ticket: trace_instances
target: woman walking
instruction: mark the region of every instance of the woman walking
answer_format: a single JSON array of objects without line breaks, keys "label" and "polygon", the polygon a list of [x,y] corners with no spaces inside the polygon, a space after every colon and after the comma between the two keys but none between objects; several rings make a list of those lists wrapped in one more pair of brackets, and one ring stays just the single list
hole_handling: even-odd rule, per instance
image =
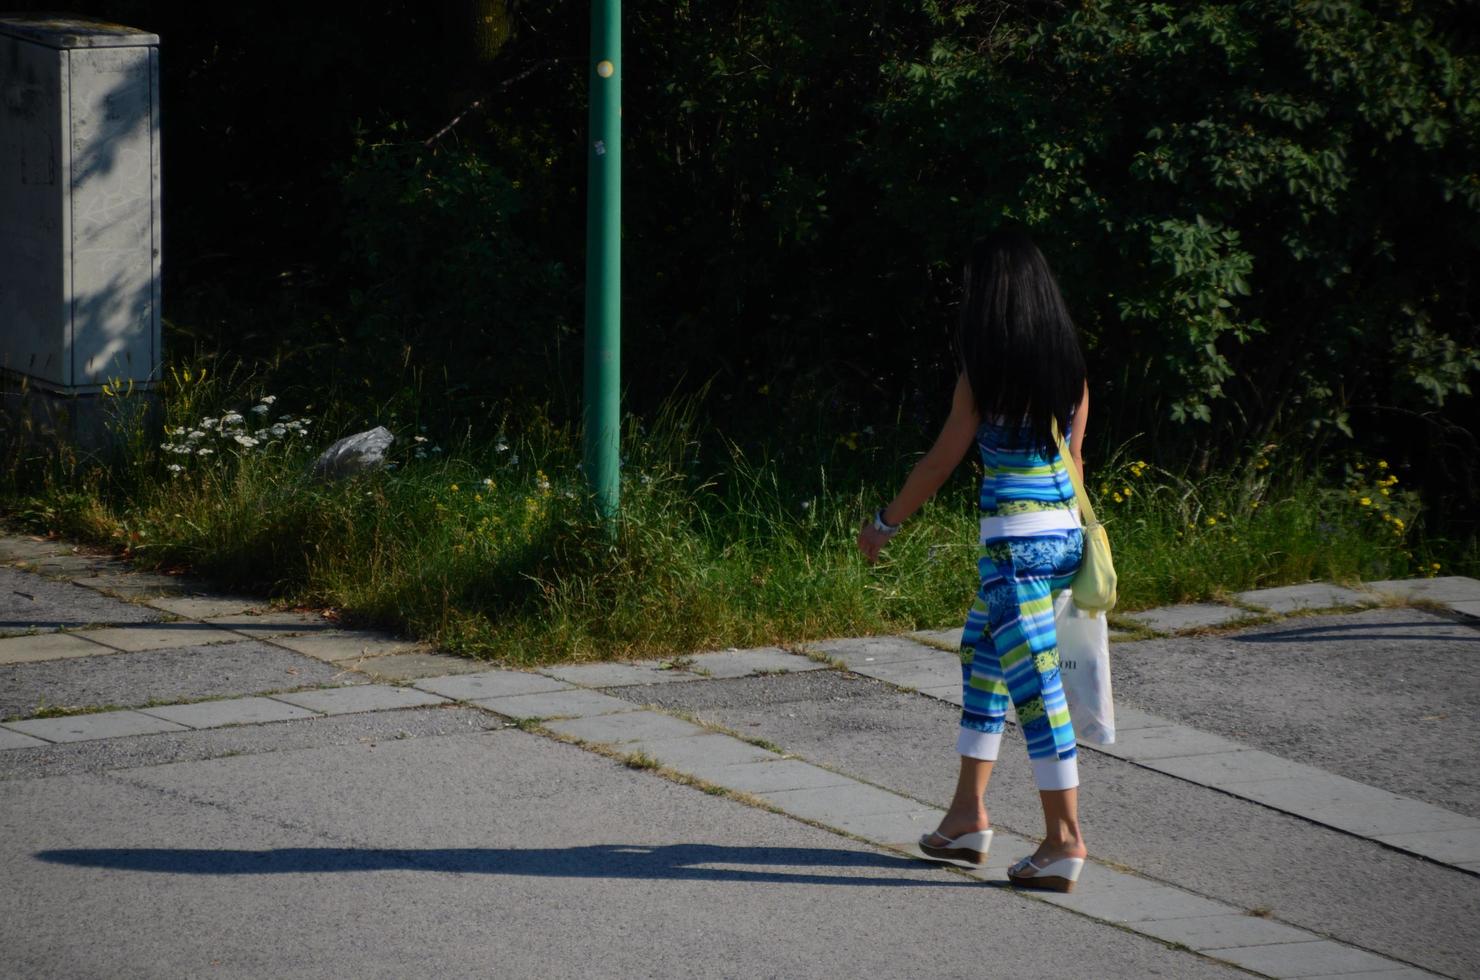
[{"label": "woman walking", "polygon": [[[1009,868],[1009,879],[1018,886],[1069,891],[1077,880],[1087,852],[1078,821],[1076,744],[1060,679],[1053,604],[1057,594],[1069,586],[1082,560],[1083,536],[1068,465],[1079,467],[1089,400],[1085,362],[1074,325],[1047,261],[1025,233],[1005,230],[975,242],[967,262],[957,338],[960,371],[949,416],[935,444],[913,469],[898,495],[861,528],[857,544],[871,563],[900,526],[940,488],[974,442],[985,470],[980,490],[979,592],[967,615],[961,646],[963,706],[957,743],[961,769],[954,797],[937,830],[920,838],[920,849],[928,858],[984,864],[992,833],[983,797],[998,753],[1009,700],[1014,706],[1027,746],[1044,813],[1045,835],[1036,852]],[[1060,451],[1059,432],[1066,433],[1072,464]]]}]

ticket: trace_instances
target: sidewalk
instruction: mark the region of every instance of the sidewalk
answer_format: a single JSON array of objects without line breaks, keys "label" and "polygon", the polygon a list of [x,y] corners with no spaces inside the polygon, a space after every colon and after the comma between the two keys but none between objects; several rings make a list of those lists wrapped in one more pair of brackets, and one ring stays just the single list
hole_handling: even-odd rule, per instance
[{"label": "sidewalk", "polygon": [[[1480,764],[1474,752],[1480,685],[1469,678],[1480,582],[1457,578],[1374,584],[1362,592],[1319,585],[1242,594],[1234,606],[1173,607],[1126,618],[1136,631],[1114,647],[1120,740],[1082,752],[1082,806],[1094,860],[1071,896],[1007,889],[1002,869],[1032,849],[1038,814],[1022,744],[1009,735],[988,799],[997,831],[987,868],[977,871],[912,860],[914,839],[934,827],[954,780],[959,673],[951,632],[829,641],[800,654],[774,649],[706,653],[669,663],[563,665],[534,672],[500,670],[302,614],[261,612],[253,599],[185,593],[177,580],[132,573],[50,543],[5,537],[0,639],[0,845],[0,936],[27,976],[405,975],[406,971],[515,976],[678,976],[1037,975],[1463,976],[1480,974],[1480,937],[1455,927],[1480,907]],[[1372,692],[1390,697],[1395,737],[1384,745],[1390,768],[1350,750],[1369,730]],[[1283,703],[1238,680],[1254,665],[1276,672]],[[1042,935],[1061,937],[1048,961]],[[1386,664],[1390,691],[1372,682]]]}]

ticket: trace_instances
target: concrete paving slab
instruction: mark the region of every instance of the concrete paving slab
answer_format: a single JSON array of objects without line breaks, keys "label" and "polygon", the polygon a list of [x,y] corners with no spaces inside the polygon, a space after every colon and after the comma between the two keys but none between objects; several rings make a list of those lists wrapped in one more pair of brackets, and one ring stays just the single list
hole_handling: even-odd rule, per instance
[{"label": "concrete paving slab", "polygon": [[863,664],[879,664],[909,661],[926,661],[941,657],[943,652],[902,637],[890,636],[825,640],[808,645],[812,649],[841,661],[850,668]]},{"label": "concrete paving slab", "polygon": [[227,629],[259,639],[272,639],[287,637],[330,635],[335,637],[362,635],[355,631],[342,630],[318,613],[289,610],[277,610],[268,608],[255,611],[246,611],[202,617],[201,621],[216,628]]},{"label": "concrete paving slab", "polygon": [[51,742],[70,742],[114,738],[163,732],[183,731],[185,727],[164,719],[135,711],[120,710],[53,718],[31,719],[7,723],[7,728]]},{"label": "concrete paving slab", "polygon": [[96,624],[115,624],[157,622],[166,617],[162,611],[128,603],[67,582],[50,579],[11,567],[0,567],[0,635],[10,636],[64,628],[78,628]]},{"label": "concrete paving slab", "polygon": [[302,707],[265,697],[248,697],[233,699],[139,709],[143,713],[193,729],[201,729],[243,724],[252,724],[317,717],[317,713]]},{"label": "concrete paving slab", "polygon": [[527,718],[585,717],[637,710],[638,706],[628,701],[590,690],[577,689],[504,696],[474,700],[474,704],[508,717]]},{"label": "concrete paving slab", "polygon": [[1114,709],[1117,735],[1122,732],[1127,732],[1140,729],[1173,726],[1178,723],[1171,719],[1130,706],[1116,703]]},{"label": "concrete paving slab", "polygon": [[243,642],[243,636],[234,632],[217,629],[194,622],[180,622],[155,625],[136,625],[124,627],[106,627],[85,631],[86,639],[123,652],[131,652],[222,643]]},{"label": "concrete paving slab", "polygon": [[1373,605],[1378,601],[1372,594],[1328,583],[1316,582],[1304,584],[1248,591],[1237,594],[1237,598],[1243,603],[1277,613],[1290,613],[1308,610],[1355,606]]},{"label": "concrete paving slab", "polygon": [[24,559],[34,559],[56,555],[71,553],[73,545],[69,542],[21,533],[17,534],[0,534],[0,561],[9,562]]},{"label": "concrete paving slab", "polygon": [[1409,600],[1421,599],[1446,603],[1480,601],[1480,579],[1457,576],[1427,579],[1389,580],[1367,583],[1367,587],[1374,591]]},{"label": "concrete paving slab", "polygon": [[449,703],[446,699],[438,695],[408,687],[372,684],[304,691],[273,695],[273,698],[324,715],[332,715],[412,708]]},{"label": "concrete paving slab", "polygon": [[[961,681],[961,672],[959,661],[948,659],[943,661],[899,662],[878,664],[864,663],[851,668],[854,672],[901,687],[909,687],[917,689],[933,689],[954,685],[959,688]],[[950,657],[938,652],[937,657]]]},{"label": "concrete paving slab", "polygon": [[291,752],[335,746],[361,745],[368,746],[416,738],[466,735],[507,728],[507,721],[472,707],[444,706],[354,713],[269,723],[196,730],[184,729],[129,738],[114,738],[48,745],[44,750],[0,753],[0,798],[13,791],[20,781],[55,778],[83,773],[115,773],[213,759]]},{"label": "concrete paving slab", "polygon": [[448,654],[426,653],[409,653],[405,654],[395,654],[354,662],[354,669],[379,681],[392,682],[412,681],[417,679],[452,675],[486,672],[487,663]]},{"label": "concrete paving slab", "polygon": [[1350,946],[1322,939],[1313,941],[1239,947],[1208,951],[1208,955],[1275,978],[1300,978],[1334,974],[1384,971],[1400,965],[1387,958]]},{"label": "concrete paving slab", "polygon": [[[271,643],[326,662],[348,664],[383,656],[419,652],[432,652],[430,646],[423,641],[406,639],[367,631],[326,630],[322,632],[272,636]],[[238,627],[239,632],[248,632]]]},{"label": "concrete paving slab", "polygon": [[1209,900],[1180,889],[1122,873],[1100,866],[1086,866],[1075,891],[1067,894],[1042,893],[1046,900],[1096,918],[1122,923],[1134,923],[1227,914],[1236,910],[1223,903]]},{"label": "concrete paving slab", "polygon": [[1249,613],[1236,607],[1207,603],[1196,603],[1163,607],[1137,612],[1122,614],[1124,618],[1160,633],[1174,633],[1191,629],[1226,625],[1250,617]]},{"label": "concrete paving slab", "polygon": [[947,629],[935,630],[922,630],[905,634],[914,639],[954,650],[959,650],[964,631],[962,627],[956,627]]},{"label": "concrete paving slab", "polygon": [[1464,866],[1480,863],[1480,822],[1465,828],[1377,836],[1377,840],[1443,863]]},{"label": "concrete paving slab", "polygon": [[52,743],[0,725],[0,750],[4,750],[44,746]]},{"label": "concrete paving slab", "polygon": [[829,825],[867,839],[891,845],[908,847],[914,844],[914,853],[920,854],[918,847],[919,836],[933,831],[944,817],[944,810],[921,807],[908,811],[874,814],[853,814],[830,818],[824,821]]},{"label": "concrete paving slab", "polygon": [[1096,751],[1132,761],[1148,761],[1174,757],[1199,756],[1240,751],[1244,746],[1225,738],[1179,725],[1135,729],[1123,732],[1117,731],[1117,740],[1113,744],[1092,746]]},{"label": "concrete paving slab", "polygon": [[507,670],[484,670],[480,672],[447,676],[423,678],[414,682],[413,687],[458,700],[467,700],[558,691],[571,689],[571,685],[565,682],[530,672]]},{"label": "concrete paving slab", "polygon": [[1358,973],[1323,974],[1307,980],[1439,980],[1441,975],[1410,967],[1396,966],[1390,969],[1375,971],[1365,971]]},{"label": "concrete paving slab", "polygon": [[731,789],[752,793],[846,785],[856,781],[851,778],[797,759],[767,757],[759,761],[717,764],[711,760],[691,770],[692,774]]},{"label": "concrete paving slab", "polygon": [[890,813],[898,814],[916,812],[927,808],[918,801],[856,781],[849,784],[825,787],[790,790],[780,790],[757,794],[790,813],[835,825],[840,821],[858,817]]},{"label": "concrete paving slab", "polygon": [[143,572],[111,571],[81,574],[70,579],[74,584],[105,593],[135,598],[147,598],[185,594],[201,584],[193,579]]},{"label": "concrete paving slab", "polygon": [[1237,783],[1278,779],[1320,779],[1327,775],[1324,771],[1254,749],[1240,749],[1229,752],[1149,760],[1145,761],[1159,771],[1203,785],[1221,788],[1234,788]]},{"label": "concrete paving slab", "polygon": [[646,661],[637,663],[617,662],[587,663],[540,668],[539,672],[547,676],[585,687],[601,688],[625,686],[635,686],[682,681],[693,681],[701,679],[698,675],[676,669],[663,669],[660,665],[666,661]]},{"label": "concrete paving slab", "polygon": [[721,733],[702,734],[664,738],[645,738],[621,744],[621,748],[630,751],[639,751],[651,756],[663,764],[684,773],[703,776],[703,772],[715,767],[783,759],[781,755]]},{"label": "concrete paving slab", "polygon": [[230,617],[267,607],[268,599],[245,596],[230,596],[203,594],[198,595],[168,596],[150,599],[145,604],[172,614],[195,620]]},{"label": "concrete paving slab", "polygon": [[252,640],[243,639],[236,643],[209,645],[0,666],[0,718],[29,716],[44,706],[91,707],[128,707],[157,702],[173,703],[219,696],[248,695],[320,685],[338,685],[342,680],[365,681],[366,677]]},{"label": "concrete paving slab", "polygon": [[21,565],[28,573],[55,578],[66,578],[109,573],[120,567],[118,561],[111,556],[95,555],[80,553],[65,553],[24,560]]},{"label": "concrete paving slab", "polygon": [[13,636],[0,638],[0,665],[32,663],[88,656],[106,655],[115,652],[114,648],[95,643],[87,639],[88,631],[74,632],[47,632],[26,636]]},{"label": "concrete paving slab", "polygon": [[1462,601],[1449,603],[1449,606],[1452,610],[1468,617],[1476,618],[1480,618],[1480,600],[1473,601]]},{"label": "concrete paving slab", "polygon": [[1368,837],[1438,830],[1463,829],[1476,826],[1478,822],[1473,818],[1332,774],[1326,773],[1322,779],[1296,778],[1246,781],[1228,785],[1227,791],[1341,830]]},{"label": "concrete paving slab", "polygon": [[1208,916],[1147,921],[1137,925],[1137,930],[1167,941],[1180,943],[1198,951],[1212,949],[1310,941],[1312,933],[1266,918],[1242,913],[1230,912]]},{"label": "concrete paving slab", "polygon": [[954,683],[938,687],[922,688],[917,689],[919,694],[925,695],[958,707],[963,704],[963,691],[960,683]]},{"label": "concrete paving slab", "polygon": [[708,734],[706,729],[674,717],[651,711],[636,711],[627,713],[549,722],[545,726],[553,731],[591,741],[606,743],[623,743],[641,740],[654,740]]},{"label": "concrete paving slab", "polygon": [[702,653],[687,659],[685,670],[714,678],[728,678],[748,676],[760,672],[784,671],[789,672],[825,669],[826,665],[774,647]]}]

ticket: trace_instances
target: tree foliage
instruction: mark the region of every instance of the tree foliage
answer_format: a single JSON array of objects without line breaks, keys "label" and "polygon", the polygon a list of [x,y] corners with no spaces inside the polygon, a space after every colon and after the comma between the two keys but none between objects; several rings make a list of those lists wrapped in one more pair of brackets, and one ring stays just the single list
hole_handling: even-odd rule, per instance
[{"label": "tree foliage", "polygon": [[[950,331],[967,243],[1005,220],[1029,226],[1057,269],[1090,348],[1098,440],[1149,434],[1144,454],[1212,464],[1271,441],[1405,453],[1439,464],[1435,485],[1464,480],[1476,501],[1473,379],[1479,367],[1474,271],[1480,266],[1480,54],[1461,0],[1079,0],[880,0],[825,5],[809,0],[679,0],[627,7],[624,25],[624,347],[630,406],[641,411],[678,388],[711,382],[716,406],[756,429],[777,429],[819,405],[852,427],[911,411],[927,423],[951,381]],[[160,32],[165,77],[167,288],[179,320],[251,305],[257,321],[222,338],[254,346],[319,344],[310,364],[374,378],[376,367],[410,357],[438,370],[454,392],[501,392],[575,409],[583,263],[588,5],[567,0],[385,0],[370,14],[343,19],[226,5],[191,10],[140,0],[96,12]]]}]

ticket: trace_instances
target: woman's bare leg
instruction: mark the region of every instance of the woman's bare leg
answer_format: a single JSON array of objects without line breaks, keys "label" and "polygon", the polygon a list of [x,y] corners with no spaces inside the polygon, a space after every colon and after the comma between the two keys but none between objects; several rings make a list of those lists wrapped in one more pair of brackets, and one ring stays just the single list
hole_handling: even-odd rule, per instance
[{"label": "woman's bare leg", "polygon": [[1034,856],[1035,863],[1041,866],[1047,861],[1068,857],[1084,858],[1088,853],[1080,829],[1077,808],[1077,788],[1062,790],[1041,790],[1040,794],[1045,820],[1045,836]]},{"label": "woman's bare leg", "polygon": [[938,838],[953,839],[965,833],[987,829],[990,825],[988,813],[984,803],[984,797],[994,765],[993,761],[961,756],[961,763],[957,786],[952,801],[936,832],[939,837],[930,839],[930,843],[945,843]]}]

